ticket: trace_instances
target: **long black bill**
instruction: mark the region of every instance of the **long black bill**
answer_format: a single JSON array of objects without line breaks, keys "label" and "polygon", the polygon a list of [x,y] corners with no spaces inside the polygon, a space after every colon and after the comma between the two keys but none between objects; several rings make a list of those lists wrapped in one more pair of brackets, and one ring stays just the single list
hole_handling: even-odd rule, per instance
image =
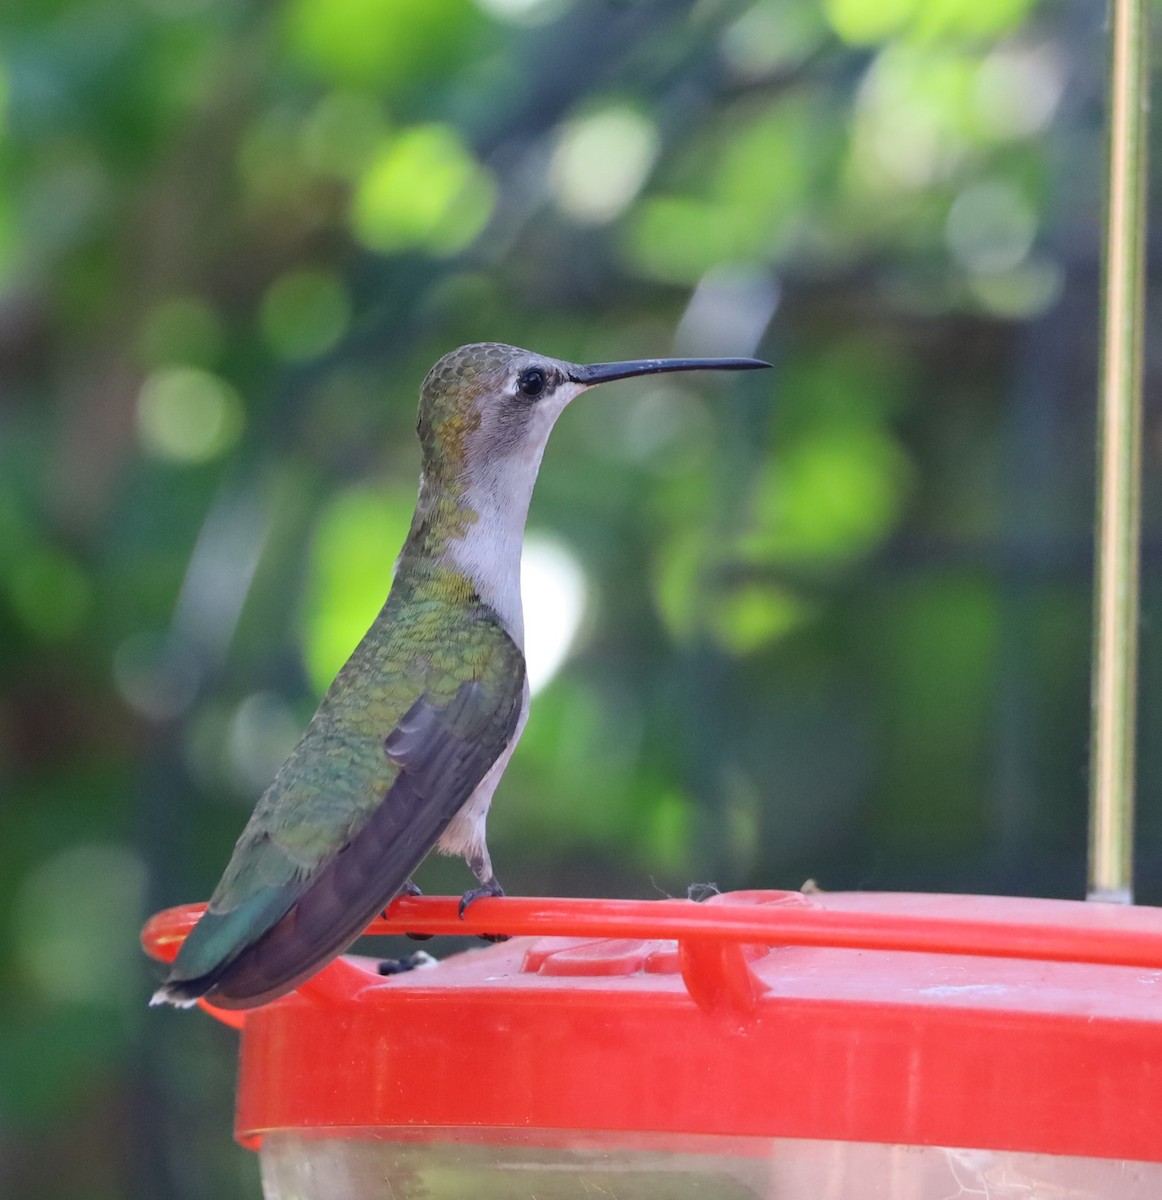
[{"label": "long black bill", "polygon": [[573,381],[587,385],[602,383],[642,375],[686,371],[711,370],[749,370],[769,368],[771,364],[760,360],[748,358],[717,358],[695,359],[674,358],[670,359],[650,359],[585,365],[573,368],[569,378]]}]

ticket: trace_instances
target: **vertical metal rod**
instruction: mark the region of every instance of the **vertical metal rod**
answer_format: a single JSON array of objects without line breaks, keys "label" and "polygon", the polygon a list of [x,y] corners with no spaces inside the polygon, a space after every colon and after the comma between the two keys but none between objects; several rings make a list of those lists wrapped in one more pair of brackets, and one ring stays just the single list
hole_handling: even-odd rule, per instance
[{"label": "vertical metal rod", "polygon": [[1107,182],[1098,460],[1097,563],[1096,567],[1089,868],[1089,899],[1131,903],[1134,806],[1134,757],[1138,636],[1141,446],[1142,338],[1145,276],[1147,105],[1147,0],[1111,0],[1111,28]]}]

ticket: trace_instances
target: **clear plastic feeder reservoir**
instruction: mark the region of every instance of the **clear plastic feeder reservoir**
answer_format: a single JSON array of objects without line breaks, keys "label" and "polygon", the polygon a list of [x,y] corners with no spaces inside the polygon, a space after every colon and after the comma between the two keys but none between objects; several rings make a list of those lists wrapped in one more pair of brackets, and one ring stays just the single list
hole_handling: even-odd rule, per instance
[{"label": "clear plastic feeder reservoir", "polygon": [[[696,903],[494,899],[478,901],[460,923],[454,899],[401,898],[371,932],[511,932],[509,941],[456,954],[432,967],[382,978],[373,959],[341,958],[291,995],[248,1013],[208,1011],[241,1030],[236,1136],[259,1153],[268,1200],[615,1198],[619,1200],[950,1200],[954,1197],[1156,1200],[1162,1196],[1162,910],[997,897],[766,892],[729,894]],[[146,945],[158,957],[171,959],[199,910],[160,913],[145,930]]]}]

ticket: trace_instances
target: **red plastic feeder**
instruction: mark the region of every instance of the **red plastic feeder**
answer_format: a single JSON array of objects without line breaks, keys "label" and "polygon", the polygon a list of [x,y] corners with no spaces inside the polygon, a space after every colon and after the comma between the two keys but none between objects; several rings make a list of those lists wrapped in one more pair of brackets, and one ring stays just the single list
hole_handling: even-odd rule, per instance
[{"label": "red plastic feeder", "polygon": [[[236,1135],[260,1154],[265,1195],[272,1200],[380,1197],[602,1197],[941,1200],[956,1197],[1153,1200],[1162,1195],[1162,910],[1030,899],[892,894],[749,892],[706,901],[480,900],[460,922],[454,898],[401,898],[368,932],[512,933],[508,942],[457,954],[430,968],[381,978],[372,959],[340,958],[290,996],[246,1013],[207,1009],[242,1033]],[[143,932],[144,945],[158,958],[170,960],[201,910],[193,907],[159,913]]]}]

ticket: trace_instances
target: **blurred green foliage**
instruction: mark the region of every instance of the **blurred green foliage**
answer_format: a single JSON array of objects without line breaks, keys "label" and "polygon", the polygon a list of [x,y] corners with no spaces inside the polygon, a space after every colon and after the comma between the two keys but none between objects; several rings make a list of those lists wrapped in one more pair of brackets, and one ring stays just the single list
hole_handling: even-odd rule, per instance
[{"label": "blurred green foliage", "polygon": [[[498,874],[517,893],[680,895],[692,880],[742,887],[954,888],[1080,896],[1083,884],[1103,22],[1099,5],[978,0],[9,0],[0,7],[0,1193],[35,1200],[258,1195],[254,1161],[229,1143],[233,1040],[198,1016],[145,1010],[151,977],[134,941],[149,910],[207,895],[252,804],[383,597],[415,494],[415,395],[429,364],[457,343],[495,338],[580,361],[669,353],[763,353],[777,368],[763,377],[640,380],[586,396],[556,430],[530,518],[530,652],[543,685],[490,823]],[[1159,596],[1159,412],[1148,408],[1140,896],[1159,901],[1162,666],[1147,623]],[[462,890],[464,870],[447,861],[424,867],[428,890]]]}]

